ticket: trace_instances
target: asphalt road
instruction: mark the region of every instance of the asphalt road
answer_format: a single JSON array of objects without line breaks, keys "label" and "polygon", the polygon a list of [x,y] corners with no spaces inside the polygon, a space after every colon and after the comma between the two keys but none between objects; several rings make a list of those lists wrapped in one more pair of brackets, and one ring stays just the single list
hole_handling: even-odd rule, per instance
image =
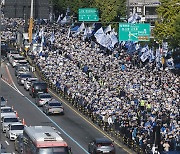
[{"label": "asphalt road", "polygon": [[[40,125],[49,125],[55,127],[61,132],[62,136],[67,143],[71,147],[73,154],[83,154],[88,153],[88,143],[94,138],[103,137],[107,135],[97,127],[91,123],[91,122],[72,107],[67,104],[69,103],[63,102],[63,104],[65,111],[65,115],[47,116],[43,113],[41,108],[37,107],[34,103],[35,99],[30,96],[28,92],[24,90],[23,86],[19,86],[17,83],[17,80],[14,74],[14,69],[9,65],[2,64],[1,70],[4,80],[5,81],[1,81],[1,95],[8,99],[8,106],[13,106],[14,110],[16,110],[21,120],[24,118],[25,122],[27,126]],[[2,134],[1,142],[2,140],[7,148],[7,152],[14,152],[13,142],[9,142]],[[128,149],[124,150],[119,143],[116,147],[116,153],[121,154],[132,153]],[[60,99],[55,94],[56,99]],[[9,74],[8,72],[9,69]],[[51,94],[50,90],[49,91]]]}]

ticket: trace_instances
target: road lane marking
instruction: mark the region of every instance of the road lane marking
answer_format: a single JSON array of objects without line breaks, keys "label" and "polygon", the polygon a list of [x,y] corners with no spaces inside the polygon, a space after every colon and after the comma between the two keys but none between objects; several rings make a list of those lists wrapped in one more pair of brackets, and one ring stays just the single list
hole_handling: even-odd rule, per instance
[{"label": "road lane marking", "polygon": [[73,107],[68,104],[61,98],[51,90],[49,89],[50,92],[60,100],[67,106],[77,114],[83,119],[97,130],[103,134],[105,136],[111,140],[115,142],[114,143],[124,150],[125,151],[130,154],[133,153],[127,149],[126,149],[119,144],[119,143],[115,141],[109,136],[107,134],[97,127],[82,115],[73,108],[71,108]]},{"label": "road lane marking", "polygon": [[87,154],[89,154],[89,152],[85,149],[73,138],[63,129],[54,121],[49,117],[38,107],[27,97],[25,96],[18,90],[14,87],[4,80],[2,78],[2,82],[3,81],[7,84],[17,92],[21,95],[24,96],[25,99],[27,100],[37,109],[46,117],[60,130],[69,138],[77,145]]},{"label": "road lane marking", "polygon": [[23,95],[19,90],[15,84],[10,73],[8,66],[6,64],[6,70],[8,74],[9,78],[16,90],[20,93],[22,94],[20,95]]},{"label": "road lane marking", "polygon": [[8,146],[9,145],[8,141],[5,140],[5,142]]},{"label": "road lane marking", "polygon": [[[125,148],[117,142],[115,141],[108,135],[96,126],[82,115],[78,112],[71,106],[68,104],[63,100],[56,94],[51,90],[49,90],[50,92],[60,100],[73,111],[88,123],[93,127],[100,132],[105,136],[111,140],[115,142],[114,143],[124,150],[125,151],[130,154],[131,153],[133,152],[129,150],[130,149]],[[14,83],[13,80],[12,81],[13,83],[17,92],[21,94],[23,96],[24,96],[19,90]],[[35,107],[39,110],[50,119],[46,114],[44,114],[45,113],[41,111],[35,104],[31,102]],[[50,122],[51,121],[60,128],[51,118]],[[6,68],[7,67],[10,77],[11,75],[7,66],[6,64]],[[35,71],[34,73],[36,77],[38,77]],[[26,96],[24,97],[30,101]],[[83,146],[82,148],[84,149]],[[12,79],[12,77],[10,78]]]}]

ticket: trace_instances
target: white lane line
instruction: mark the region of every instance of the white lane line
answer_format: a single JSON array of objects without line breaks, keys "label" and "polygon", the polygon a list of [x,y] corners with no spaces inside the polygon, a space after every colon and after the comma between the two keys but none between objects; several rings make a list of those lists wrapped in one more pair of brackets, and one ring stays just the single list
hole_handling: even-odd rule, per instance
[{"label": "white lane line", "polygon": [[24,96],[19,90],[15,84],[10,73],[8,66],[6,64],[6,69],[11,82],[12,82],[13,85],[18,92],[19,93],[23,96]]},{"label": "white lane line", "polygon": [[9,145],[8,141],[5,140],[5,142],[8,146]]},{"label": "white lane line", "polygon": [[27,97],[25,96],[17,89],[4,80],[3,79],[1,80],[7,84],[17,92],[21,95],[24,96],[25,99],[27,100],[37,109],[47,118],[60,130],[70,139],[80,148],[87,154],[89,154],[87,150],[83,147],[79,144],[81,143],[79,143],[73,138],[63,129],[54,121],[49,117],[39,108]]}]

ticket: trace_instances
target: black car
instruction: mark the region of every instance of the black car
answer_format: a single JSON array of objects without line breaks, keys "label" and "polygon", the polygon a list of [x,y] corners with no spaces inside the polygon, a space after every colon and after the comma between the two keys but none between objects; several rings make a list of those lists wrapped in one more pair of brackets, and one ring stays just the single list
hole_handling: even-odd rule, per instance
[{"label": "black car", "polygon": [[48,87],[46,83],[45,82],[35,81],[36,82],[32,82],[31,85],[29,89],[29,93],[33,98],[38,96],[36,95],[39,93],[48,93]]},{"label": "black car", "polygon": [[22,73],[26,72],[30,72],[30,68],[29,65],[17,65],[15,68],[15,75],[17,76]]},{"label": "black car", "polygon": [[89,143],[88,148],[88,152],[92,154],[99,154],[103,153],[110,154],[115,154],[115,148],[112,141],[106,138],[97,138],[95,139],[91,142]]},{"label": "black car", "polygon": [[23,85],[25,80],[28,78],[31,78],[33,76],[29,73],[25,73],[23,74],[19,74],[18,78],[17,76],[17,81],[19,85]]},{"label": "black car", "polygon": [[18,136],[15,140],[14,145],[15,151],[16,151],[21,154],[22,152],[23,154],[23,134],[22,134],[18,135]]}]

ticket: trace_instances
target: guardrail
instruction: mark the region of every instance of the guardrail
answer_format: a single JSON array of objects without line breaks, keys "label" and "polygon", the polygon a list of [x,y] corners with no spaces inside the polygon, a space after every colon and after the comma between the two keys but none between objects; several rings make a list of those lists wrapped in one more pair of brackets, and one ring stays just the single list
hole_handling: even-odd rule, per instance
[{"label": "guardrail", "polygon": [[122,134],[119,130],[115,130],[113,125],[112,127],[111,127],[100,118],[100,116],[92,112],[92,111],[82,104],[79,103],[79,101],[71,97],[73,96],[69,95],[52,83],[49,80],[41,71],[39,67],[37,65],[35,66],[31,58],[27,56],[27,60],[28,60],[30,64],[34,66],[36,71],[41,79],[48,84],[48,87],[57,93],[60,97],[64,99],[74,107],[85,116],[89,119],[95,124],[103,130],[109,135],[125,145],[132,150],[139,154],[143,154],[148,153],[149,149],[144,149],[140,146],[133,140],[128,138],[125,134]]}]

